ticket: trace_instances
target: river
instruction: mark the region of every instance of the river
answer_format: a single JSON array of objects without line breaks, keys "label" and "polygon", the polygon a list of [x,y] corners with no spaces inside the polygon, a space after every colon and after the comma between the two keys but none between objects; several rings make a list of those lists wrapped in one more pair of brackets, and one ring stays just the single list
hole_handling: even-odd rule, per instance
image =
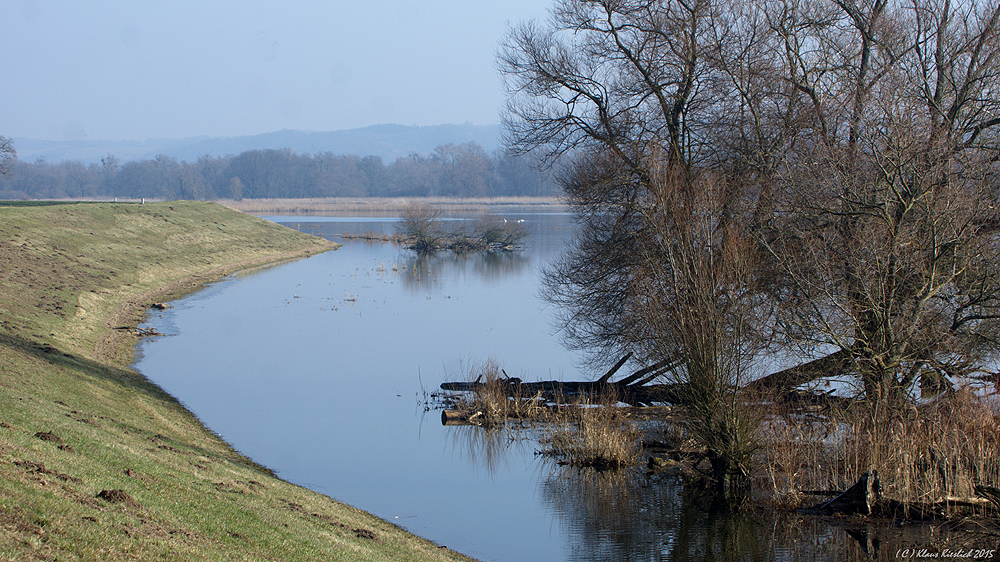
[{"label": "river", "polygon": [[[442,425],[430,395],[443,381],[467,379],[476,366],[494,358],[509,375],[531,380],[594,378],[552,331],[556,312],[539,299],[539,271],[558,257],[572,237],[572,220],[564,213],[506,213],[506,220],[521,221],[531,234],[524,252],[456,256],[447,253],[424,259],[391,244],[346,239],[342,248],[306,259],[233,275],[150,315],[147,326],[167,335],[142,341],[135,368],[176,397],[235,448],[288,480],[365,510],[428,539],[483,561],[696,560],[867,559],[860,543],[838,527],[809,517],[755,512],[736,514],[708,510],[702,497],[685,490],[679,476],[631,471],[601,473],[559,467],[535,454],[537,446],[529,434]],[[345,215],[326,217],[264,217],[291,227],[339,241],[341,233],[392,232],[395,217]]]}]

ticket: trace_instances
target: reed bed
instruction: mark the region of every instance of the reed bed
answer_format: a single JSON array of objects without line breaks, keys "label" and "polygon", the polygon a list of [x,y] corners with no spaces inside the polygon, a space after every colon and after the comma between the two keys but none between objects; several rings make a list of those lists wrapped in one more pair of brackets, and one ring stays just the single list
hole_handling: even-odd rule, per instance
[{"label": "reed bed", "polygon": [[874,469],[879,473],[884,496],[911,506],[938,505],[952,516],[957,506],[966,507],[976,496],[976,485],[998,486],[1000,481],[1000,419],[990,405],[968,390],[963,389],[943,396],[931,404],[892,409],[885,407],[873,409],[862,404],[822,416],[804,416],[790,412],[777,412],[763,428],[767,441],[763,451],[762,470],[758,485],[773,489],[779,501],[792,504],[803,501],[802,491],[844,490],[865,472]]},{"label": "reed bed", "polygon": [[640,450],[640,433],[624,408],[618,407],[616,396],[602,396],[594,400],[568,404],[560,398],[555,405],[547,403],[540,392],[529,394],[523,391],[518,379],[508,377],[494,359],[490,359],[471,371],[478,374],[474,381],[480,383],[475,390],[456,398],[451,405],[457,410],[469,413],[466,422],[482,427],[484,431],[490,432],[512,421],[519,421],[543,424],[539,441],[544,450],[539,453],[557,458],[559,464],[594,467],[600,469],[631,466],[637,463]]}]

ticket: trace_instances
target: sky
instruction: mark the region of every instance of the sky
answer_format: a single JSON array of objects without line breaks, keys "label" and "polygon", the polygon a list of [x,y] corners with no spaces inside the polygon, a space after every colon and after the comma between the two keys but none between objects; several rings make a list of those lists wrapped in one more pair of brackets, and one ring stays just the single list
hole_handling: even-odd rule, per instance
[{"label": "sky", "polygon": [[495,66],[496,50],[510,24],[546,17],[551,0],[281,0],[112,0],[4,0],[0,12],[0,136],[49,140],[135,140],[205,136],[243,136],[280,130],[331,131],[379,124],[426,125],[469,123],[480,125],[497,123],[506,96]]}]

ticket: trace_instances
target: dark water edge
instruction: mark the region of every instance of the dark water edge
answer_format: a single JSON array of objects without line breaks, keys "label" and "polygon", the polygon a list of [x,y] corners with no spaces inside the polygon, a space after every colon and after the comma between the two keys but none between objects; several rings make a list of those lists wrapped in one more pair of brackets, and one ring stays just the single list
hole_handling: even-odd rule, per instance
[{"label": "dark water edge", "polygon": [[[976,532],[976,522],[917,524],[824,517],[774,509],[763,503],[737,512],[714,507],[710,497],[670,472],[649,473],[641,468],[609,472],[562,467],[536,455],[532,435],[513,432],[488,434],[478,427],[441,427],[439,413],[427,407],[426,393],[485,357],[495,357],[511,374],[529,380],[586,378],[574,355],[563,350],[550,328],[553,312],[537,299],[538,270],[557,258],[573,233],[568,216],[525,213],[510,216],[532,228],[532,239],[525,253],[420,258],[389,244],[346,240],[342,250],[284,265],[239,274],[180,301],[150,319],[149,326],[171,335],[143,342],[136,367],[183,402],[230,444],[285,478],[365,510],[438,543],[485,561],[712,560],[873,560],[939,558],[990,559],[971,550],[995,548],[998,536]],[[340,241],[340,233],[392,232],[392,217],[269,217],[305,232]]]},{"label": "dark water edge", "polygon": [[[711,494],[686,482],[679,476],[628,471],[614,473],[561,469],[552,472],[543,482],[543,496],[562,516],[575,518],[571,561],[619,560],[654,561],[738,560],[743,561],[786,560],[840,560],[851,561],[958,557],[991,559],[990,549],[997,548],[998,538],[970,520],[918,524],[844,516],[823,516],[796,511],[770,508],[767,503],[750,503],[738,510],[717,506]],[[664,528],[670,528],[669,539],[664,541]]]}]

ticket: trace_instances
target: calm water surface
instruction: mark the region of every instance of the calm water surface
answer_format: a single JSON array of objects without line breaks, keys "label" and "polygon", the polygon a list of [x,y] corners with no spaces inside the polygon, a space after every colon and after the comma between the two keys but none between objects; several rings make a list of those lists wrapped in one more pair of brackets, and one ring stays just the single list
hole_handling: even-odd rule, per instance
[{"label": "calm water surface", "polygon": [[[864,559],[858,544],[838,528],[809,519],[713,514],[672,475],[645,477],[640,471],[602,474],[556,468],[535,455],[535,443],[502,433],[489,435],[474,427],[442,427],[439,412],[426,407],[427,395],[445,380],[463,380],[473,367],[494,357],[510,375],[528,379],[592,379],[552,333],[553,311],[538,299],[539,269],[558,257],[570,239],[572,223],[566,214],[507,214],[508,220],[522,220],[532,234],[525,252],[464,256],[442,255],[422,260],[392,244],[346,240],[341,249],[283,265],[240,273],[153,314],[148,325],[167,335],[142,342],[137,369],[179,399],[207,425],[242,452],[288,480],[370,512],[433,541],[484,561],[687,560]],[[265,217],[303,231],[335,239],[344,232],[391,232],[395,218],[345,217]]]}]

